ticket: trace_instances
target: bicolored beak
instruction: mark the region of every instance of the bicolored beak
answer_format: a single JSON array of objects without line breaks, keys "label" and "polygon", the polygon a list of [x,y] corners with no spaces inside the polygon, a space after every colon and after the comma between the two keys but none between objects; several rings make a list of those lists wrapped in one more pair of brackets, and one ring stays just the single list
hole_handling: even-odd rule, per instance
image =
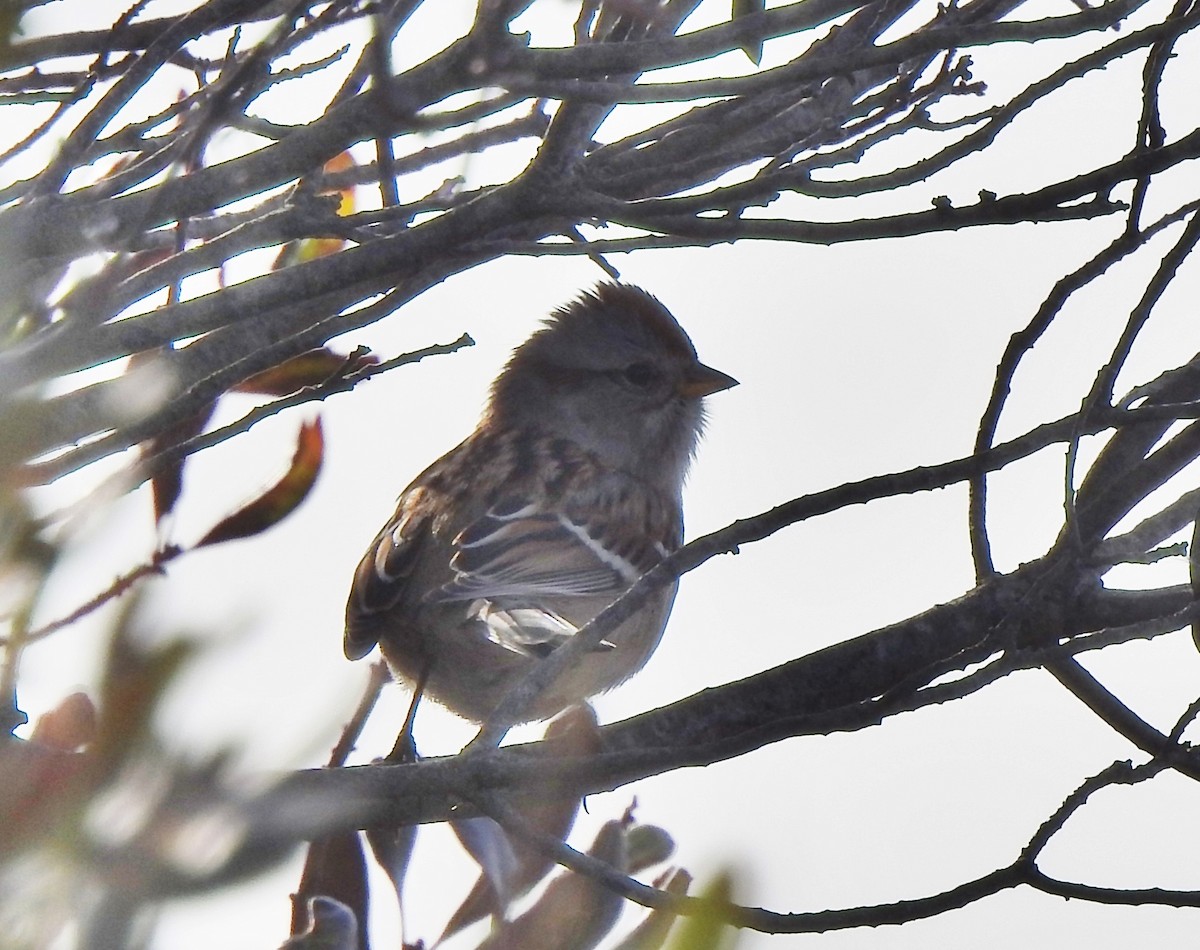
[{"label": "bicolored beak", "polygon": [[727,374],[701,363],[696,362],[687,372],[679,388],[679,394],[689,398],[700,398],[739,385],[739,381]]}]

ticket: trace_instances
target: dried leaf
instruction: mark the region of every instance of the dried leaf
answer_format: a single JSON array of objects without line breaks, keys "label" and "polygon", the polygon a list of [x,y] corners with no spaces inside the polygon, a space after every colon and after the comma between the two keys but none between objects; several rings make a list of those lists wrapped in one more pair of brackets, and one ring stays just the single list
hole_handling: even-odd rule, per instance
[{"label": "dried leaf", "polygon": [[351,908],[337,900],[324,896],[313,896],[308,902],[309,927],[305,931],[285,941],[279,950],[358,950],[360,944],[358,920]]},{"label": "dried leaf", "polygon": [[[569,947],[573,950],[587,950],[598,945],[614,926],[622,910],[624,898],[603,884],[581,874],[566,872],[552,879],[539,900],[527,912],[495,929],[478,950],[558,950]],[[608,821],[601,829],[588,853],[622,872],[627,870],[625,839],[626,829],[623,821]]]},{"label": "dried leaf", "polygon": [[[314,237],[291,241],[284,245],[271,267],[278,270],[333,254],[343,249],[349,243],[342,237]],[[357,210],[355,186],[351,184],[340,188],[321,188],[317,194],[338,198],[334,211],[340,217],[350,216]],[[340,153],[324,164],[323,173],[330,174],[347,170],[355,166],[356,162],[352,154],[348,150]]]},{"label": "dried leaf", "polygon": [[288,471],[278,482],[261,495],[215,525],[197,544],[197,548],[222,542],[256,535],[277,523],[293,511],[305,498],[315,482],[323,461],[323,435],[319,417],[311,423],[303,425],[298,435],[297,447]]},{"label": "dried leaf", "polygon": [[76,692],[67,696],[54,708],[39,717],[32,732],[31,740],[42,745],[67,752],[73,751],[90,742],[96,736],[97,722],[97,712],[94,704],[88,695],[82,692]]},{"label": "dried leaf", "polygon": [[88,754],[64,752],[15,738],[0,744],[0,774],[4,777],[0,784],[0,827],[5,831],[0,836],[0,859],[19,850],[30,842],[55,834],[61,827],[63,816],[77,812],[79,803],[91,787]]},{"label": "dried leaf", "polygon": [[653,825],[634,824],[627,832],[627,845],[629,853],[630,873],[635,874],[668,860],[674,852],[675,844],[670,834],[660,827]]},{"label": "dried leaf", "polygon": [[366,837],[377,862],[387,874],[395,892],[397,901],[403,920],[403,887],[409,864],[414,850],[418,829],[415,824],[396,827],[386,828],[374,827],[366,830]]},{"label": "dried leaf", "polygon": [[[156,524],[172,511],[181,494],[183,481],[183,469],[188,457],[182,456],[164,465],[156,467],[151,479]],[[141,446],[144,456],[150,457],[175,447],[203,431],[216,407],[213,401],[206,408],[169,428]]]},{"label": "dried leaf", "polygon": [[[322,189],[321,194],[337,194],[340,200],[337,212],[339,216],[348,216],[356,212],[354,186],[346,186],[336,190]],[[323,170],[324,174],[332,174],[348,170],[356,165],[356,161],[349,150],[345,150],[324,163]]]},{"label": "dried leaf", "polygon": [[[599,751],[599,733],[594,711],[586,704],[568,710],[549,725],[546,737],[548,747],[558,756],[585,756]],[[532,827],[561,840],[565,839],[575,820],[580,802],[576,797],[560,796],[529,803],[523,802],[512,804]],[[553,868],[555,862],[539,848],[520,839],[508,839],[517,864],[503,883],[511,900],[527,892]],[[468,895],[450,918],[439,940],[443,941],[481,919],[504,908],[503,903],[497,904],[497,892],[485,868]]]},{"label": "dried leaf", "polygon": [[150,720],[163,694],[184,663],[194,652],[194,646],[183,640],[175,640],[151,649],[137,642],[131,631],[131,621],[138,602],[133,599],[120,614],[105,664],[99,706],[100,714],[92,747],[100,774],[109,774],[122,764],[128,754],[140,744],[148,733]]},{"label": "dried leaf", "polygon": [[[144,747],[151,733],[150,723],[162,696],[193,648],[180,639],[151,650],[138,642],[132,631],[136,601],[131,601],[116,617],[110,644],[104,659],[97,714],[90,698],[80,693],[69,697],[36,725],[33,742],[11,741],[0,756],[0,828],[19,828],[26,839],[61,833],[80,818],[80,807]],[[0,834],[0,850],[13,846],[17,836]],[[66,752],[84,741],[90,746],[85,753]]]},{"label": "dried leaf", "polygon": [[[216,403],[212,401],[194,414],[165,429],[152,438],[141,443],[140,449],[144,459],[150,459],[162,452],[170,450],[202,432],[213,414]],[[187,457],[183,456],[165,464],[155,465],[150,479],[152,488],[155,519],[156,525],[172,511],[182,492],[183,472]],[[160,347],[134,354],[126,365],[125,376],[131,379],[130,385],[137,386],[132,377],[164,356],[165,350]]]},{"label": "dried leaf", "polygon": [[[315,921],[316,902],[324,897],[338,903],[357,921],[367,921],[369,894],[366,862],[361,840],[357,832],[350,831],[330,835],[312,842],[309,846],[298,890],[292,897],[291,935],[295,936],[305,933]],[[365,949],[367,945],[365,928],[356,928],[355,946]],[[323,944],[305,944],[301,946],[323,946]]]},{"label": "dried leaf", "polygon": [[326,238],[305,238],[289,246],[288,265],[307,262],[337,253],[347,244],[343,238]]},{"label": "dried leaf", "polygon": [[462,845],[483,871],[483,878],[490,887],[493,911],[502,914],[513,897],[518,893],[516,887],[520,871],[520,863],[510,838],[497,822],[485,816],[451,820],[450,825]]},{"label": "dried leaf", "polygon": [[363,349],[348,355],[341,355],[327,348],[311,350],[252,376],[232,387],[231,391],[279,396],[289,395],[306,387],[321,385],[333,377],[345,375],[367,365],[374,365],[380,362],[379,357]]}]

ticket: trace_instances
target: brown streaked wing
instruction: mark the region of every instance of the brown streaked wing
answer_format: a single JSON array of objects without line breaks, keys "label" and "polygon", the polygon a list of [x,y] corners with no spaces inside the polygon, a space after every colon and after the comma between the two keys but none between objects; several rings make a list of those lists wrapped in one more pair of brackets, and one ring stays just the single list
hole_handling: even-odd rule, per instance
[{"label": "brown streaked wing", "polygon": [[371,651],[379,640],[376,628],[379,618],[397,605],[406,594],[419,553],[429,535],[430,517],[419,504],[408,504],[409,499],[404,499],[396,516],[375,539],[358,565],[347,605],[344,650],[349,659],[359,659]]},{"label": "brown streaked wing", "polygon": [[502,501],[462,531],[454,540],[456,552],[450,564],[457,576],[434,596],[438,601],[459,601],[479,599],[581,596],[618,592],[630,586],[643,573],[655,565],[663,554],[653,540],[640,533],[617,546],[599,528],[558,512],[542,510],[537,504],[509,498]]}]

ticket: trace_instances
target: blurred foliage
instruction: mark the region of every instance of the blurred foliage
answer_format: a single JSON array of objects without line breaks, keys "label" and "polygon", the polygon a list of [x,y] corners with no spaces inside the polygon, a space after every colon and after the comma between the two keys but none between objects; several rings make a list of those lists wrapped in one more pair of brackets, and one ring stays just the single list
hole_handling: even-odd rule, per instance
[{"label": "blurred foliage", "polygon": [[96,700],[75,692],[37,721],[28,740],[9,735],[0,740],[0,829],[0,921],[8,948],[135,946],[162,900],[223,886],[270,867],[289,852],[291,841],[250,839],[246,809],[249,800],[221,755],[203,762],[188,761],[164,744],[154,730],[155,714],[163,698],[195,652],[193,642],[177,635],[150,647],[138,599],[132,596],[110,624],[100,694]]},{"label": "blurred foliage", "polygon": [[736,932],[724,920],[723,908],[730,906],[735,883],[732,873],[727,871],[715,877],[699,896],[702,903],[702,911],[681,921],[675,933],[667,946],[668,950],[732,950],[736,945]]}]

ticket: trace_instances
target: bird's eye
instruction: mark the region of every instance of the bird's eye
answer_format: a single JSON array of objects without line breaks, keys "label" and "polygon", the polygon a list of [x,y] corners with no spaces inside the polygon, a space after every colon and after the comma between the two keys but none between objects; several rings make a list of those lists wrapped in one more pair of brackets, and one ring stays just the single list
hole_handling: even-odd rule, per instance
[{"label": "bird's eye", "polygon": [[659,379],[659,374],[655,367],[648,363],[634,363],[626,368],[623,375],[626,382],[639,389],[647,389],[653,386]]}]

